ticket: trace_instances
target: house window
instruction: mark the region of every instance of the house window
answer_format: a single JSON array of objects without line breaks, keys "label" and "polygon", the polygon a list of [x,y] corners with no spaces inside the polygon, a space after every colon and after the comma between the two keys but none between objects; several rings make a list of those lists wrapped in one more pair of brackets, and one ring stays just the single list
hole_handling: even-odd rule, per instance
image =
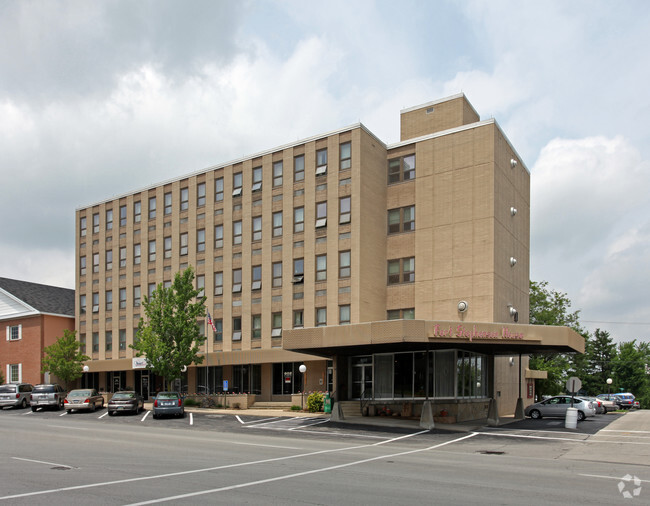
[{"label": "house window", "polygon": [[262,286],[262,265],[252,266],[252,283],[251,290],[260,290]]},{"label": "house window", "polygon": [[105,266],[107,271],[112,269],[113,251],[110,249],[106,251],[106,266]]},{"label": "house window", "polygon": [[293,327],[296,328],[302,328],[304,324],[303,319],[303,310],[294,310],[293,315]]},{"label": "house window", "polygon": [[173,193],[169,192],[164,194],[164,214],[169,216],[172,212],[172,194]]},{"label": "house window", "polygon": [[206,200],[206,187],[205,183],[199,183],[197,186],[197,207],[200,207],[205,206]]},{"label": "house window", "polygon": [[148,213],[149,219],[154,219],[156,216],[156,197],[150,197],[149,200],[149,205],[148,209],[149,211]]},{"label": "house window", "polygon": [[126,226],[127,216],[127,209],[126,205],[122,205],[124,206],[120,206],[119,210],[120,214],[120,225],[121,227]]},{"label": "house window", "polygon": [[96,292],[92,294],[92,312],[94,313],[98,313],[99,311],[99,294],[100,293]]},{"label": "house window", "polygon": [[119,350],[121,351],[125,351],[126,349],[126,330],[124,329],[120,329],[119,332]]},{"label": "house window", "polygon": [[304,207],[294,208],[294,233],[299,233],[304,231]]},{"label": "house window", "polygon": [[111,352],[112,350],[112,331],[106,331],[105,334],[105,351],[107,352]]},{"label": "house window", "polygon": [[223,225],[220,224],[215,226],[215,247],[216,249],[223,248]]},{"label": "house window", "polygon": [[189,207],[189,190],[186,186],[186,188],[181,188],[180,193],[180,210],[183,211],[187,211]]},{"label": "house window", "polygon": [[351,165],[351,145],[350,141],[345,143],[340,144],[340,170],[350,169]]},{"label": "house window", "polygon": [[8,383],[22,383],[22,364],[8,364],[7,367],[8,371],[7,378]]},{"label": "house window", "polygon": [[141,203],[140,201],[136,201],[135,203],[134,201],[134,223],[140,223],[141,221]]},{"label": "house window", "polygon": [[86,295],[80,295],[79,302],[80,310],[80,314],[85,314],[86,312]]},{"label": "house window", "polygon": [[326,175],[327,170],[327,148],[316,151],[316,172],[315,170],[316,176]]},{"label": "house window", "polygon": [[243,269],[239,268],[237,269],[233,269],[232,293],[240,293],[242,290],[242,270]]},{"label": "house window", "polygon": [[260,191],[262,188],[262,175],[263,177],[262,167],[255,167],[252,172],[253,174],[253,184],[251,189],[253,193],[254,192]]},{"label": "house window", "polygon": [[134,247],[134,265],[139,265],[141,262],[141,245],[139,244],[135,244]]},{"label": "house window", "polygon": [[233,243],[234,245],[238,245],[242,243],[242,222],[243,221],[239,220],[233,222]]},{"label": "house window", "polygon": [[251,334],[252,339],[260,339],[262,332],[262,320],[261,315],[252,315],[251,327],[252,329],[252,336]]},{"label": "house window", "polygon": [[81,217],[80,220],[80,237],[85,237],[87,233],[87,218],[85,217]]},{"label": "house window", "polygon": [[393,184],[398,182],[411,180],[415,178],[415,155],[409,155],[403,157],[392,159],[388,161],[388,184]]},{"label": "house window", "polygon": [[282,186],[283,182],[283,161],[278,161],[273,163],[273,186],[275,187]]},{"label": "house window", "polygon": [[197,275],[196,278],[196,288],[199,292],[196,297],[202,298],[205,294],[205,276],[203,275]]},{"label": "house window", "polygon": [[241,316],[236,316],[238,317],[233,317],[233,322],[232,331],[233,329],[232,340],[235,341],[239,341],[241,340],[242,328],[242,321]]},{"label": "house window", "polygon": [[293,259],[293,283],[302,283],[304,280],[304,258]]},{"label": "house window", "polygon": [[189,245],[188,237],[188,233],[186,232],[180,234],[180,256],[184,256],[188,254],[188,243]]},{"label": "house window", "polygon": [[304,160],[304,155],[301,155],[294,158],[294,182],[304,181],[304,167],[305,169]]},{"label": "house window", "polygon": [[120,268],[124,268],[126,267],[127,255],[127,251],[126,247],[120,247]]},{"label": "house window", "polygon": [[218,296],[223,295],[223,272],[215,272],[214,275],[214,295]]},{"label": "house window", "polygon": [[164,240],[164,258],[168,259],[172,257],[172,238],[170,237],[165,237]]},{"label": "house window", "polygon": [[16,341],[21,339],[22,337],[22,326],[20,325],[14,325],[12,326],[7,326],[7,340],[12,341]]},{"label": "house window", "polygon": [[403,208],[388,210],[388,234],[412,231],[415,229],[415,206],[408,206]]},{"label": "house window", "polygon": [[94,353],[98,353],[99,351],[99,333],[97,332],[93,332],[92,335],[92,352]]},{"label": "house window", "polygon": [[316,255],[316,281],[323,281],[327,279],[327,257],[324,253],[324,255]]},{"label": "house window", "polygon": [[327,202],[321,202],[316,204],[316,228],[325,227],[327,224]]},{"label": "house window", "polygon": [[339,306],[339,324],[341,325],[350,324],[350,305],[343,305]]},{"label": "house window", "polygon": [[315,324],[317,327],[321,326],[325,326],[327,323],[327,309],[325,308],[317,308],[316,311],[316,320]]},{"label": "house window", "polygon": [[113,291],[109,290],[105,292],[105,303],[106,311],[112,311],[112,292]]},{"label": "house window", "polygon": [[197,230],[197,252],[204,252],[205,250],[205,229],[199,229],[201,230]]},{"label": "house window", "polygon": [[119,291],[119,308],[121,309],[125,309],[126,307],[127,296],[126,292],[126,288],[120,288]]},{"label": "house window", "polygon": [[156,259],[156,242],[155,240],[151,240],[148,244],[148,261],[153,263]]},{"label": "house window", "polygon": [[133,291],[133,295],[134,307],[139,307],[141,304],[141,288],[138,284],[138,286],[134,286]]},{"label": "house window", "polygon": [[214,342],[221,342],[223,339],[223,321],[220,317],[219,319],[214,319],[213,322],[214,326],[216,330],[214,330],[213,337]]},{"label": "house window", "polygon": [[339,203],[339,224],[349,223],[351,220],[351,197],[347,196],[340,198]]},{"label": "house window", "polygon": [[219,202],[223,201],[224,197],[224,181],[223,176],[219,178],[215,179],[215,202]]},{"label": "house window", "polygon": [[243,176],[241,172],[239,173],[235,173],[233,176],[233,191],[232,196],[234,197],[238,197],[242,195]]},{"label": "house window", "polygon": [[396,259],[388,261],[388,284],[396,284],[401,283],[414,282],[415,278],[415,261],[414,257],[409,257],[411,258]]},{"label": "house window", "polygon": [[85,256],[81,256],[80,259],[80,275],[83,276],[86,274],[86,258]]},{"label": "house window", "polygon": [[112,230],[113,226],[113,210],[111,209],[106,211],[106,230]]},{"label": "house window", "polygon": [[262,216],[256,216],[252,218],[252,241],[260,241],[262,238]]},{"label": "house window", "polygon": [[93,256],[93,273],[99,273],[99,253],[94,253]]},{"label": "house window", "polygon": [[99,233],[100,224],[100,220],[99,213],[94,213],[92,219],[93,217],[93,234],[95,234]]},{"label": "house window", "polygon": [[351,275],[351,251],[340,251],[339,254],[339,278],[349,278]]},{"label": "house window", "polygon": [[272,287],[276,288],[282,286],[282,262],[276,262],[272,264]]},{"label": "house window", "polygon": [[277,212],[273,213],[273,234],[272,232],[273,237],[278,237],[282,236],[283,232],[283,215],[281,210]]}]

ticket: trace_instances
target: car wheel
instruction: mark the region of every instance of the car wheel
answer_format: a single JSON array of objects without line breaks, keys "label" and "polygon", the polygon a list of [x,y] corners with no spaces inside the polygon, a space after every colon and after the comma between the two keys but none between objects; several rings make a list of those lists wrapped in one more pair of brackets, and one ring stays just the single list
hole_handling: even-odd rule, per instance
[{"label": "car wheel", "polygon": [[542,417],[541,413],[539,410],[535,409],[530,412],[530,417],[533,419],[541,419]]},{"label": "car wheel", "polygon": [[91,403],[89,408],[91,412],[94,412],[96,408],[96,404],[95,403]]},{"label": "car wheel", "polygon": [[114,416],[115,412],[111,411],[108,411],[108,416]]},{"label": "car wheel", "polygon": [[586,417],[584,413],[585,412],[579,411],[577,417],[578,421],[583,421]]},{"label": "car wheel", "polygon": [[607,408],[605,407],[603,407],[603,414],[607,414]]},{"label": "car wheel", "polygon": [[24,397],[21,404],[21,408],[24,409],[27,407],[27,402],[25,398]]}]

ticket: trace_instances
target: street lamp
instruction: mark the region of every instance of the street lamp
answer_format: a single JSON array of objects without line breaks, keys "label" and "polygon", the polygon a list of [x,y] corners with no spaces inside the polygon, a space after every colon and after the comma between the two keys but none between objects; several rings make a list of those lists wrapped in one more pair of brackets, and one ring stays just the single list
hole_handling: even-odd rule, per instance
[{"label": "street lamp", "polygon": [[307,368],[304,364],[299,365],[299,370],[303,375],[303,386],[301,396],[301,410],[304,410],[304,392],[306,383],[305,379],[306,375],[305,375]]},{"label": "street lamp", "polygon": [[613,382],[614,381],[610,378],[609,377],[606,381],[606,382],[608,385],[608,397],[609,399],[611,389],[611,385]]}]

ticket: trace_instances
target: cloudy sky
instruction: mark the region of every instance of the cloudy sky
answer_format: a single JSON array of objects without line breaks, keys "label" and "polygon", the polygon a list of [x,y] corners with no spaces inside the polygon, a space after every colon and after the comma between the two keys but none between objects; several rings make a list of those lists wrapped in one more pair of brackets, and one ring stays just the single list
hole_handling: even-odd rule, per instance
[{"label": "cloudy sky", "polygon": [[361,121],[388,144],[399,141],[399,110],[463,91],[483,118],[496,118],[532,173],[531,278],[568,295],[587,329],[602,328],[618,340],[650,339],[650,211],[650,104],[649,91],[650,10],[646,1],[368,1],[168,1],[5,0],[0,3],[0,276],[74,288],[74,213],[77,208],[171,178]]}]

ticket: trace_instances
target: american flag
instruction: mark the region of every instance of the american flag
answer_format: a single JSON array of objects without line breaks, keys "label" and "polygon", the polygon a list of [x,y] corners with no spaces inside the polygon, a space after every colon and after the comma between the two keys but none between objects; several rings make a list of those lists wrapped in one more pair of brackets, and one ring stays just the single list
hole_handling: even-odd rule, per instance
[{"label": "american flag", "polygon": [[217,330],[215,325],[213,321],[209,312],[208,310],[207,315],[207,322],[212,328],[215,333]]}]

